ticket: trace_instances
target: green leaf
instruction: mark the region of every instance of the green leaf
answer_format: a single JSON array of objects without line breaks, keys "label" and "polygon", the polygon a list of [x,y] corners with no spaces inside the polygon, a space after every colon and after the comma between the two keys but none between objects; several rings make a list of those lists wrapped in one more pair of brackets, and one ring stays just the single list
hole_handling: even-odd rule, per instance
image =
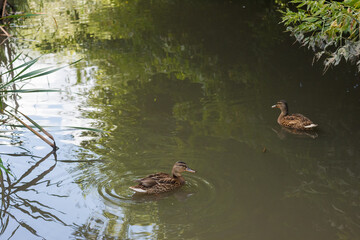
[{"label": "green leaf", "polygon": [[[0,77],[2,75],[8,74],[6,73],[14,72],[16,70],[26,66],[30,64],[32,65],[37,62],[40,57],[37,58],[32,60],[28,62],[25,62],[25,63],[18,66],[9,70],[8,71],[1,74],[0,73]],[[19,58],[21,54],[20,54],[14,58],[8,66],[9,67]]]},{"label": "green leaf", "polygon": [[[13,176],[11,172],[3,165],[3,162],[0,156],[0,169],[2,169],[7,173]],[[0,173],[1,175],[1,170]]]},{"label": "green leaf", "polygon": [[34,16],[45,15],[41,13],[26,13],[24,14],[19,14],[11,15],[0,18],[0,20],[9,19],[17,19],[27,17],[32,17]]},{"label": "green leaf", "polygon": [[47,68],[38,69],[27,73],[19,76],[13,79],[17,80],[20,79],[31,78],[35,76],[40,73],[44,72],[52,68],[53,67],[45,67]]},{"label": "green leaf", "polygon": [[318,18],[314,17],[308,17],[303,20],[305,20],[309,22],[314,22],[318,20]]},{"label": "green leaf", "polygon": [[26,93],[43,92],[62,92],[62,90],[50,89],[21,89],[17,90],[0,90],[0,92],[4,92],[9,93],[9,92],[22,93]]}]

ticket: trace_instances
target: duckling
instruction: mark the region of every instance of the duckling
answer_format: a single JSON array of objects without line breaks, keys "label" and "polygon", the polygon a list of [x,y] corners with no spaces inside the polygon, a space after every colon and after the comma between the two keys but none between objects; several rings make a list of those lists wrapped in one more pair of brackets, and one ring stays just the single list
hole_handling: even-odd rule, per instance
[{"label": "duckling", "polygon": [[272,108],[278,108],[282,111],[281,112],[277,120],[278,123],[282,126],[289,128],[301,130],[312,130],[318,126],[318,125],[314,123],[309,119],[303,115],[301,114],[293,114],[289,115],[287,102],[285,100],[281,100],[277,102],[277,104],[272,106]]},{"label": "duckling", "polygon": [[185,180],[180,173],[187,171],[193,173],[197,172],[188,167],[185,162],[178,161],[174,165],[172,169],[172,174],[170,175],[162,172],[149,175],[144,178],[136,180],[139,184],[138,185],[129,187],[131,189],[136,192],[141,193],[152,194],[156,194],[171,191],[175,189],[180,187],[185,184]]}]

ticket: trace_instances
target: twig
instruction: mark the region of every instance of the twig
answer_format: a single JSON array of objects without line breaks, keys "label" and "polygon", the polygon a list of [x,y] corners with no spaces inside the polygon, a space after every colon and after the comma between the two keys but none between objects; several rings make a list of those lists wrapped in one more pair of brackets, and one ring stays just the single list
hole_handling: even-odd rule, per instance
[{"label": "twig", "polygon": [[55,23],[56,27],[56,29],[58,29],[58,25],[56,20],[54,16],[53,19]]},{"label": "twig", "polygon": [[2,30],[4,34],[8,37],[12,36],[8,33],[7,32],[2,26],[0,26],[0,30]]},{"label": "twig", "polygon": [[8,37],[4,39],[0,44],[1,45],[5,43],[9,38],[10,37]]},{"label": "twig", "polygon": [[[24,126],[27,128],[37,136],[40,138],[49,145],[55,150],[57,150],[58,149],[54,140],[54,139],[51,135],[46,132],[48,134],[45,134],[54,141],[54,143],[52,143],[38,132],[36,131],[24,122],[19,118],[7,110],[4,111],[11,115]],[[44,130],[43,132],[45,133]]]},{"label": "twig", "polygon": [[5,15],[5,10],[6,8],[7,0],[4,0],[2,12],[2,19]]}]

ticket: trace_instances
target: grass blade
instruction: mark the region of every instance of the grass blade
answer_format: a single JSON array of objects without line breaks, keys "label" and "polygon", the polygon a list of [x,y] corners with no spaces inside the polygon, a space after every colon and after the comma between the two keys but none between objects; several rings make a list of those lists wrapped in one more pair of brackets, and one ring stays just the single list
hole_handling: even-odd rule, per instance
[{"label": "grass blade", "polygon": [[19,89],[17,90],[0,90],[0,93],[8,93],[12,92],[17,93],[26,93],[43,92],[62,92],[62,90],[56,89],[50,90],[52,89]]},{"label": "grass blade", "polygon": [[[19,72],[13,79],[6,83],[2,85],[0,85],[0,88],[4,88],[13,83],[17,81],[24,81],[29,80],[33,78],[44,76],[60,70],[68,66],[74,65],[75,64],[82,60],[82,59],[76,60],[78,61],[73,62],[68,65],[52,69],[51,68],[53,67],[48,67],[40,69],[35,70],[25,74],[21,75],[23,73],[34,64],[37,62],[40,57],[34,59],[19,66],[3,74],[5,74],[21,68],[23,67],[25,68]],[[2,73],[0,76],[3,75]]]},{"label": "grass blade", "polygon": [[0,18],[0,20],[9,19],[16,19],[24,17],[31,17],[41,15],[45,15],[42,13],[27,13],[25,14],[19,14],[11,15],[3,17]]},{"label": "grass blade", "polygon": [[15,77],[6,83],[2,85],[0,85],[1,90],[2,89],[13,83],[17,80],[18,76],[19,76],[29,68],[37,62],[40,57],[37,58],[23,64],[16,68],[18,69],[22,67],[24,67]]},{"label": "grass blade", "polygon": [[40,73],[44,72],[52,68],[53,67],[45,67],[47,68],[43,68],[32,71],[24,74],[20,76],[18,76],[16,80],[19,79],[24,79],[30,77],[34,77],[34,75],[36,75]]},{"label": "grass blade", "polygon": [[[0,76],[7,74],[14,71],[27,65],[30,62],[25,62],[25,63],[20,65],[5,72],[0,74]],[[15,57],[8,65],[7,67],[9,68],[21,55],[21,53]],[[35,59],[31,60],[32,61]]]},{"label": "grass blade", "polygon": [[[30,89],[8,90],[7,89],[11,84],[15,84],[17,82],[28,80],[34,78],[43,76],[48,75],[66,67],[73,65],[77,63],[83,59],[80,59],[69,64],[58,68],[47,67],[27,72],[26,71],[31,67],[38,61],[40,57],[38,57],[22,64],[0,75],[1,76],[15,71],[16,70],[21,70],[11,80],[5,83],[0,85],[0,93],[6,93],[4,94],[0,94],[0,97],[10,92],[22,93],[37,92],[58,92],[62,90]],[[49,145],[56,151],[58,149],[55,141],[54,137],[49,133],[42,127],[29,117],[23,113],[17,110],[1,101],[0,102],[0,107],[4,104],[4,108],[8,106],[15,110],[16,113],[20,113],[24,117],[37,128],[39,129],[39,132],[32,127],[27,124],[17,116],[9,111],[2,108],[1,109],[9,115],[13,117],[25,127]],[[8,67],[12,65],[20,56],[19,54],[9,63]],[[53,143],[39,133],[40,132],[44,133],[47,137],[53,141]]]},{"label": "grass blade", "polygon": [[[51,74],[52,73],[62,69],[68,66],[74,65],[75,64],[82,60],[83,59],[80,59],[76,61],[71,63],[68,65],[61,67],[56,68],[45,72],[40,73],[34,76],[29,77],[23,80],[29,80],[29,79],[38,77]],[[21,77],[25,77],[23,76],[25,75],[21,76]],[[49,67],[48,69],[50,69]],[[34,70],[33,72],[35,72]]]},{"label": "grass blade", "polygon": [[22,115],[35,126],[42,132],[55,142],[55,141],[52,135],[49,133],[38,124],[36,122],[26,115],[18,110],[15,111],[19,112]]},{"label": "grass blade", "polygon": [[21,114],[31,122],[37,127],[45,134],[51,139],[52,139],[54,143],[52,143],[38,132],[34,130],[34,129],[24,122],[19,118],[10,112],[6,110],[3,111],[7,112],[7,113],[12,116],[24,126],[28,129],[45,142],[52,147],[54,148],[52,149],[57,149],[55,141],[51,134],[50,134],[47,132],[39,125],[34,121],[25,115],[23,113],[19,112]]},{"label": "grass blade", "polygon": [[[0,168],[2,169],[7,173],[13,176],[11,172],[3,165],[3,162],[0,156]],[[1,172],[0,170],[0,174],[1,176]]]},{"label": "grass blade", "polygon": [[[63,66],[63,67],[56,68],[45,72],[39,73],[39,74],[28,77],[27,76],[23,79],[21,80],[23,81],[38,77],[48,75],[61,69],[65,68],[67,66]],[[30,73],[34,74],[37,71],[33,71],[33,72],[28,73],[30,74]],[[24,74],[26,75],[23,76],[27,75],[29,74]],[[22,75],[21,77],[23,77]]]},{"label": "grass blade", "polygon": [[[84,130],[95,132],[102,133],[109,133],[109,131],[107,131],[99,129],[86,127],[70,126],[61,126],[60,128],[65,131],[67,131],[67,129],[71,129]],[[5,124],[5,126],[16,127],[25,127],[21,125],[10,124]],[[41,126],[43,127],[52,128],[56,128],[59,126]],[[35,127],[36,126],[30,125],[28,126],[33,127]]]}]

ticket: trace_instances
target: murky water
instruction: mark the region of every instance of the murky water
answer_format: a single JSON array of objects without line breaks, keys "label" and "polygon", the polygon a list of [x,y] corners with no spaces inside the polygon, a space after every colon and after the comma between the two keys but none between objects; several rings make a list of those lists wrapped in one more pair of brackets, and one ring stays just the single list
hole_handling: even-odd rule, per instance
[{"label": "murky water", "polygon": [[[9,57],[8,49],[14,53],[24,52],[24,60],[43,55],[37,68],[68,63],[83,58],[81,62],[44,78],[35,79],[24,87],[59,89],[63,92],[21,94],[17,99],[20,109],[46,128],[54,135],[60,148],[54,156],[48,146],[25,129],[2,128],[0,142],[1,157],[14,176],[4,180],[6,188],[1,207],[1,239],[277,239],[357,239],[360,235],[359,195],[360,179],[359,149],[360,128],[358,121],[360,114],[359,78],[351,65],[331,69],[324,75],[320,63],[312,64],[312,52],[298,47],[278,23],[280,19],[275,2],[250,1],[65,1],[28,1],[28,7],[34,12],[43,12],[47,15],[19,22],[14,34],[19,37],[3,45],[3,55]],[[197,174],[183,174],[188,183],[176,192],[152,196],[135,195],[128,187],[138,178],[157,171],[170,172],[174,161],[186,161],[190,167],[197,170]],[[291,112],[302,112],[321,126],[316,136],[295,135],[280,128],[276,122],[279,111],[270,108],[279,99],[287,99]],[[106,131],[102,133],[72,127],[94,128]]]}]

